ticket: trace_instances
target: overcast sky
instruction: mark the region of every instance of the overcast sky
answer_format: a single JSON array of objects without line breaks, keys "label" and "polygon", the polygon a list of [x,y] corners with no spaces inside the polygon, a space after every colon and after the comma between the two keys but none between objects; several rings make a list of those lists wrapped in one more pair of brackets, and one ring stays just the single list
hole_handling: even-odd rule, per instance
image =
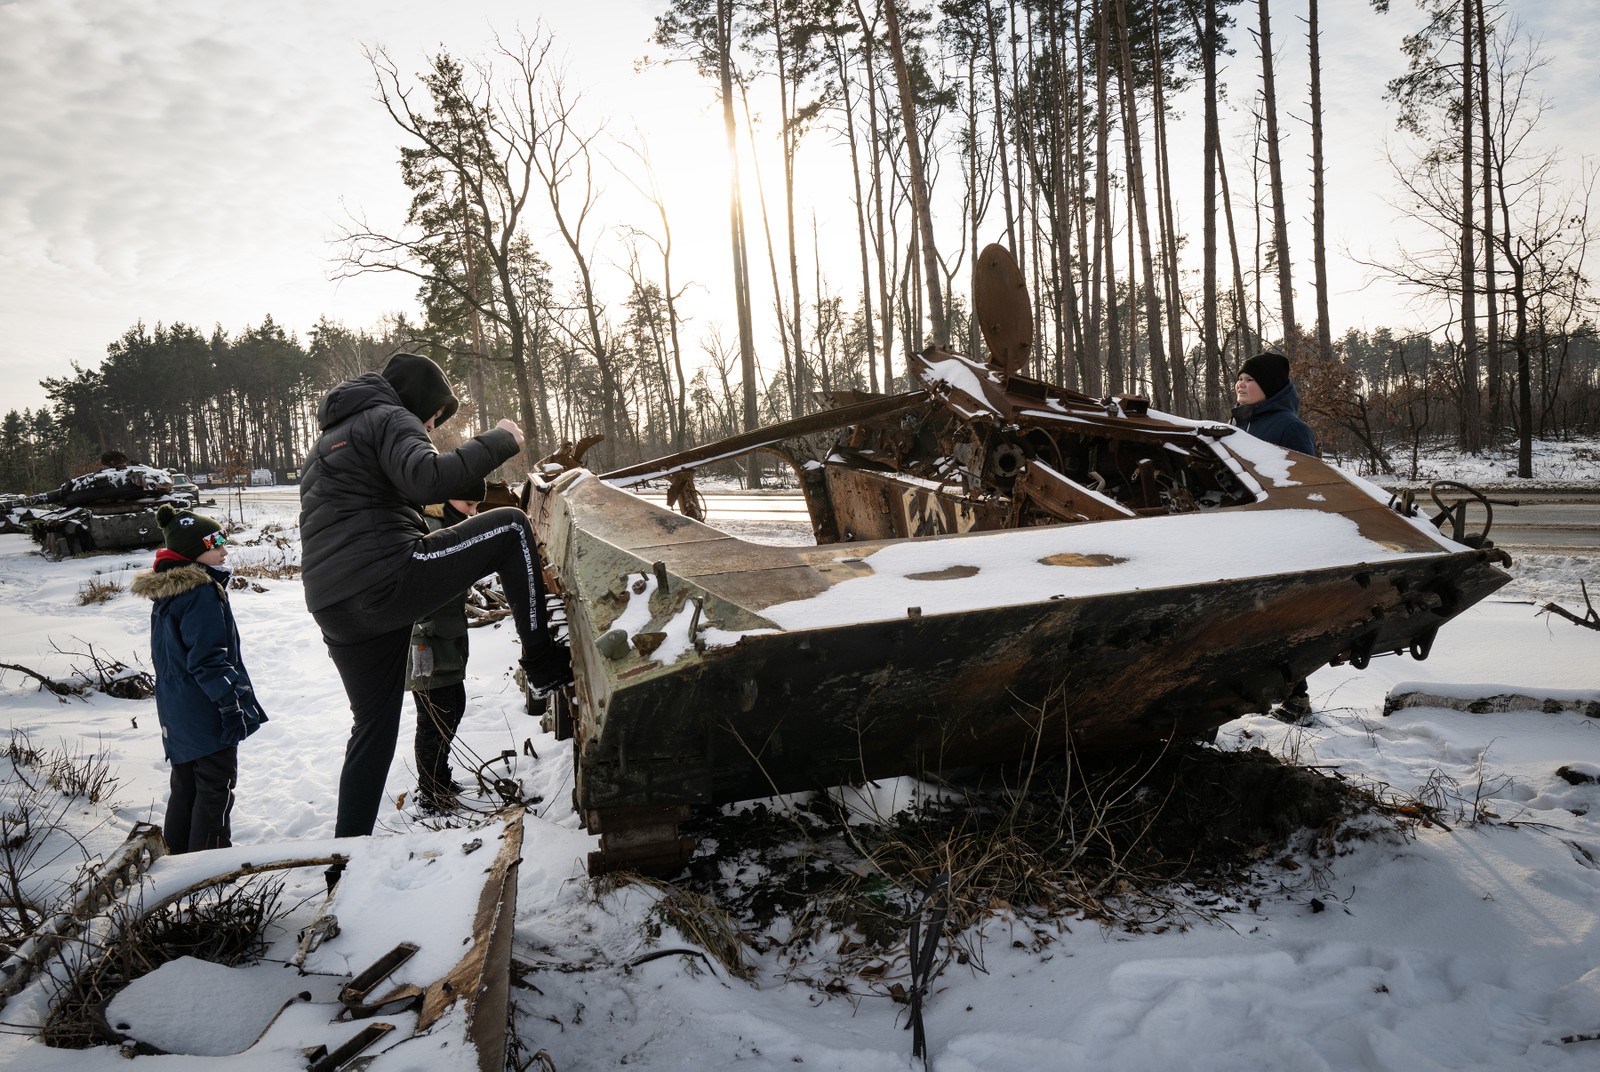
[{"label": "overcast sky", "polygon": [[[351,209],[391,228],[400,224],[406,200],[396,166],[398,131],[375,102],[363,45],[386,45],[404,71],[416,71],[442,43],[461,57],[485,54],[492,30],[530,29],[542,15],[591,118],[622,139],[642,130],[666,189],[685,274],[700,282],[706,309],[691,332],[732,319],[711,303],[725,285],[726,231],[718,121],[708,87],[683,66],[634,71],[663,0],[598,0],[548,7],[505,0],[283,0],[251,4],[218,0],[0,0],[0,411],[42,405],[41,377],[70,375],[70,361],[92,366],[133,323],[179,322],[237,332],[270,316],[301,336],[322,315],[359,329],[412,305],[413,286],[394,276],[331,281],[337,249],[330,241]],[[1395,0],[1393,15],[1372,16],[1365,0],[1324,0],[1332,246],[1367,254],[1392,231],[1380,142],[1392,126],[1392,107],[1381,102],[1382,83],[1404,68],[1397,44],[1403,28],[1416,22],[1411,0]],[[1548,141],[1570,156],[1600,152],[1600,0],[1523,0],[1513,5],[1545,38]],[[1345,262],[1335,267],[1334,328],[1403,324],[1404,308],[1386,285],[1360,291],[1362,270]],[[1281,2],[1274,6],[1282,98],[1304,97],[1303,7]],[[1254,87],[1254,46],[1240,35],[1231,79],[1233,101],[1246,103]],[[854,233],[847,185],[811,194],[849,223],[824,228],[825,241]],[[1306,173],[1303,105],[1286,121],[1291,179]],[[649,225],[621,179],[612,179],[607,202],[630,223]],[[1309,253],[1308,209],[1297,208],[1290,243]],[[1190,100],[1176,137],[1198,136],[1199,101]],[[853,251],[831,275],[837,288],[851,293]],[[1308,268],[1298,284],[1301,318],[1313,315]],[[603,263],[624,257],[614,235],[598,248]],[[566,262],[553,246],[548,256],[564,280]],[[1179,212],[1192,218],[1197,197]]]}]

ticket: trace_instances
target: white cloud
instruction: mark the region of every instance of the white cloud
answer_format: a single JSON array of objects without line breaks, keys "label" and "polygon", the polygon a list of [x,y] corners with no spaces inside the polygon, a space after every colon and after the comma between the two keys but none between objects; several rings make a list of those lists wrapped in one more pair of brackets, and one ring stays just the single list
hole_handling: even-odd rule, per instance
[{"label": "white cloud", "polygon": [[[91,363],[133,322],[179,321],[236,332],[268,316],[302,332],[324,314],[359,327],[412,304],[413,284],[393,276],[330,282],[333,237],[349,206],[385,226],[397,226],[406,204],[396,165],[398,132],[377,104],[362,45],[387,45],[403,71],[417,71],[441,44],[463,57],[486,53],[494,27],[509,36],[535,25],[530,7],[512,0],[274,0],[273,4],[196,0],[17,0],[0,4],[0,324],[5,341],[0,409],[41,404],[40,377],[66,373],[68,360]],[[696,332],[720,318],[727,243],[718,124],[706,85],[680,65],[635,75],[659,0],[593,0],[545,13],[558,53],[570,56],[569,80],[617,138],[647,137],[674,219],[678,280],[699,282],[716,312],[697,316]],[[1387,17],[1324,4],[1325,92],[1329,103],[1330,243],[1364,248],[1389,235],[1392,212],[1376,192],[1389,182],[1376,147],[1394,119],[1381,97],[1383,81],[1404,69],[1398,36],[1416,13],[1405,0]],[[1574,156],[1590,145],[1600,98],[1584,64],[1600,37],[1600,12],[1592,0],[1550,0],[1522,14],[1546,29],[1550,141]],[[853,291],[854,252],[848,178],[833,170],[827,133],[818,131],[804,143],[800,164],[823,224],[824,259],[832,286]],[[1392,297],[1357,290],[1360,272],[1346,264],[1335,268],[1333,318],[1338,325],[1399,322]],[[1304,23],[1281,16],[1274,36],[1282,51],[1279,92],[1296,103],[1304,98]],[[1200,108],[1192,96],[1173,132],[1175,160],[1194,190],[1178,190],[1181,220],[1198,213],[1198,155],[1179,144],[1198,135]],[[1245,107],[1258,76],[1243,25],[1228,73],[1233,104]],[[1302,103],[1285,120],[1289,176],[1303,184],[1307,146]],[[654,228],[653,215],[620,207],[632,196],[623,179],[611,179],[601,214]],[[1292,191],[1291,244],[1309,254],[1308,196]],[[1297,257],[1302,317],[1311,307],[1309,260]],[[549,248],[558,279],[568,278],[570,262],[558,239]],[[1229,174],[1242,206],[1248,179],[1237,165]],[[600,253],[602,266],[625,259],[614,242]],[[802,261],[810,261],[810,235],[802,235]]]}]

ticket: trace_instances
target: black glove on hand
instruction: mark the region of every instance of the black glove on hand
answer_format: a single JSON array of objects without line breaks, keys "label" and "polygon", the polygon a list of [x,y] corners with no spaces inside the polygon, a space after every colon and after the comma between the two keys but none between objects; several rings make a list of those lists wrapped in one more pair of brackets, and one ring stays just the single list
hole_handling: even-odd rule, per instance
[{"label": "black glove on hand", "polygon": [[222,739],[225,745],[233,746],[243,741],[251,731],[244,710],[236,700],[235,704],[220,709],[221,729]]}]

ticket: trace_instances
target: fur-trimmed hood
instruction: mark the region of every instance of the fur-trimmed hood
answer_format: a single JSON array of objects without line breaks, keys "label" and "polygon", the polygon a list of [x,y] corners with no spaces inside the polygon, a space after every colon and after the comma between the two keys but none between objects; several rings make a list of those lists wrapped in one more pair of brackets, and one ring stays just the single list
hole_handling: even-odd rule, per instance
[{"label": "fur-trimmed hood", "polygon": [[130,590],[133,594],[154,600],[173,597],[215,581],[211,573],[200,563],[176,566],[159,572],[151,568],[137,572],[130,584]]}]

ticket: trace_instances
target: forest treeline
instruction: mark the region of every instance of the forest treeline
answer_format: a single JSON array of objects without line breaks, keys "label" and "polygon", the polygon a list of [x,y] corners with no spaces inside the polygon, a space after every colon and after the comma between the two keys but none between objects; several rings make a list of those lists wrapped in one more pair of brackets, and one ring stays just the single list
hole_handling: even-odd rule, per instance
[{"label": "forest treeline", "polygon": [[[1517,444],[1521,475],[1530,476],[1533,439],[1600,434],[1600,368],[1594,288],[1585,270],[1594,169],[1574,177],[1539,142],[1538,54],[1507,4],[1493,0],[1415,0],[1423,27],[1395,41],[1406,69],[1386,87],[1396,131],[1390,183],[1423,235],[1369,267],[1407,288],[1427,330],[1337,331],[1327,277],[1319,2],[1203,0],[669,0],[656,21],[658,60],[688,63],[715,88],[730,152],[726,195],[732,290],[714,296],[720,316],[691,340],[679,303],[690,281],[673,257],[673,206],[658,193],[647,144],[617,143],[584,116],[570,72],[549,60],[553,42],[544,30],[500,39],[490,55],[459,57],[443,49],[412,77],[381,49],[369,53],[379,104],[395,124],[410,207],[403,221],[349,220],[338,242],[345,275],[396,271],[416,280],[418,311],[375,327],[321,322],[301,340],[269,320],[233,333],[181,324],[132,325],[98,365],[45,381],[49,406],[6,414],[0,427],[0,490],[37,491],[87,467],[106,448],[171,469],[296,468],[313,440],[320,393],[405,345],[436,357],[462,386],[461,435],[511,413],[529,430],[530,458],[597,432],[596,468],[627,463],[816,409],[843,392],[906,390],[906,354],[929,344],[981,355],[982,339],[965,294],[978,248],[999,240],[1021,263],[1034,304],[1033,374],[1094,395],[1137,394],[1180,416],[1226,419],[1237,364],[1262,348],[1286,352],[1325,453],[1371,472],[1402,472],[1423,440],[1446,439],[1469,451]],[[855,254],[826,263],[799,205],[796,165],[825,151],[845,160],[836,194],[852,225]],[[1283,179],[1288,115],[1310,132],[1310,196],[1290,202]],[[601,176],[609,170],[644,195],[646,219],[603,219]],[[1228,147],[1220,136],[1220,101],[1244,94],[1255,122],[1251,144]],[[1273,18],[1308,35],[1308,68],[1280,71]],[[1204,123],[1201,159],[1176,159],[1168,135],[1176,122]],[[1222,83],[1221,59],[1254,55],[1248,82]],[[1388,2],[1337,6],[1338,19],[1383,19]],[[782,164],[776,177],[740,173],[767,145]],[[1290,219],[1308,226],[1310,255],[1290,246]]]}]

